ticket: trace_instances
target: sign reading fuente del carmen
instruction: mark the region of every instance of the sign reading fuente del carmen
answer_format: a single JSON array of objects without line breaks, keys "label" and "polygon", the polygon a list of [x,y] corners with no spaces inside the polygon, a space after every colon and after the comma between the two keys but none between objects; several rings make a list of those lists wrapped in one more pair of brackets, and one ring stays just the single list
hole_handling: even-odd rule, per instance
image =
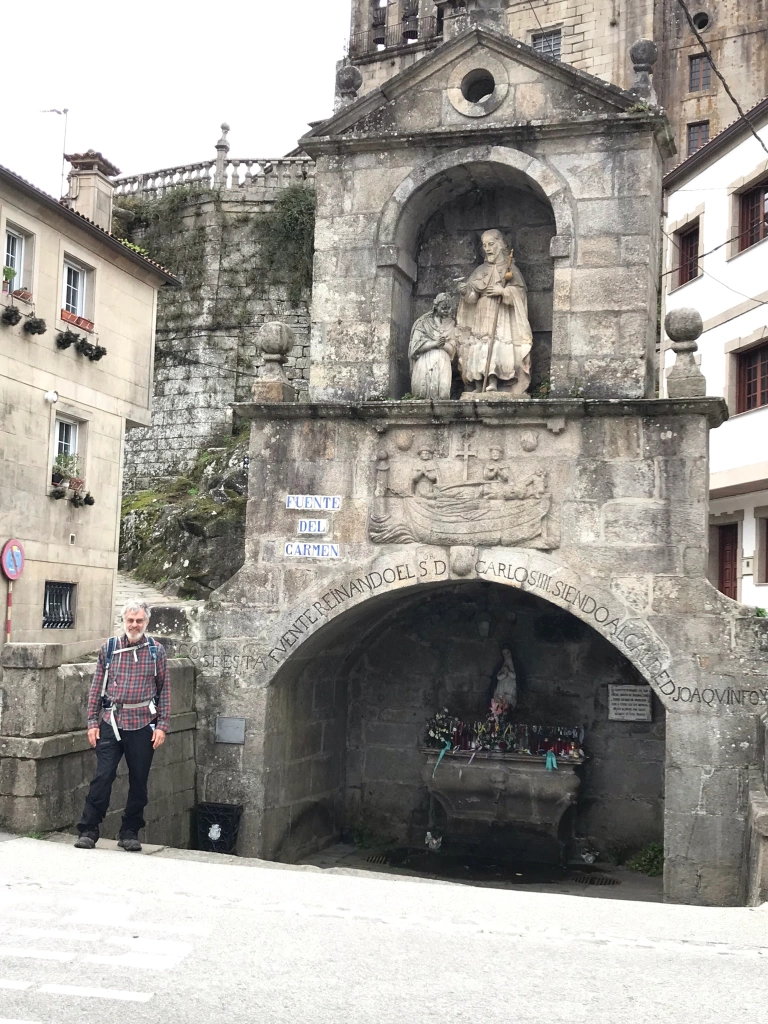
[{"label": "sign reading fuente del carmen", "polygon": [[340,549],[338,544],[327,542],[285,542],[285,555],[291,557],[324,558],[340,558]]},{"label": "sign reading fuente del carmen", "polygon": [[609,721],[635,721],[648,722],[652,721],[651,689],[647,686],[641,685],[629,685],[609,684],[608,689],[609,700],[608,717]]},{"label": "sign reading fuente del carmen", "polygon": [[335,511],[341,508],[342,499],[341,496],[307,495],[286,495],[286,508],[303,511]]},{"label": "sign reading fuente del carmen", "polygon": [[[288,557],[334,559],[340,558],[340,548],[337,543],[328,543],[285,541],[284,554]],[[316,495],[286,495],[286,509],[306,511],[336,511],[341,509],[342,496]],[[329,520],[325,519],[303,518],[298,521],[297,532],[301,535],[319,535],[329,533]]]},{"label": "sign reading fuente del carmen", "polygon": [[300,534],[325,534],[328,532],[329,520],[325,519],[300,519],[298,522],[297,532]]}]

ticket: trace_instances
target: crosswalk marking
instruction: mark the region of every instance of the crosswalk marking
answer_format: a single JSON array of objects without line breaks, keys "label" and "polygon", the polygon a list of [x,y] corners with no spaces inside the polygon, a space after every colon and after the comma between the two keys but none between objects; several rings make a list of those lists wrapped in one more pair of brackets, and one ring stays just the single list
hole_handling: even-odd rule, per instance
[{"label": "crosswalk marking", "polygon": [[7,979],[0,979],[0,989],[5,989],[23,991],[31,987],[33,982],[22,981]]},{"label": "crosswalk marking", "polygon": [[40,938],[95,942],[100,941],[101,937],[98,933],[79,932],[74,930],[52,929],[45,929],[25,927],[17,927],[11,926],[9,933],[29,938]]},{"label": "crosswalk marking", "polygon": [[68,962],[75,959],[76,954],[71,952],[63,952],[48,950],[41,950],[19,947],[6,947],[4,946],[0,948],[0,957],[37,959],[64,962]]},{"label": "crosswalk marking", "polygon": [[[154,993],[83,987],[53,984],[47,984],[40,987],[39,991],[42,993],[89,998],[97,998],[139,1002],[147,1002],[153,998]],[[0,1019],[0,1024],[4,1023]]]},{"label": "crosswalk marking", "polygon": [[107,955],[95,954],[83,956],[82,961],[88,964],[104,965],[144,971],[149,970],[172,970],[180,964],[182,957],[176,956],[166,956],[137,952]]}]

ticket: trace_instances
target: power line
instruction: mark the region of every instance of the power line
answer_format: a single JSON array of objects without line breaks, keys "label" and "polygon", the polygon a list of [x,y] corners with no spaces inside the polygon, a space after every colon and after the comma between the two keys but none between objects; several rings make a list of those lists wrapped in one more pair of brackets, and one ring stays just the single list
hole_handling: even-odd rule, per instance
[{"label": "power line", "polygon": [[685,0],[678,0],[678,4],[682,7],[689,25],[694,35],[701,46],[713,70],[722,83],[727,94],[736,107],[739,114],[763,149],[768,155],[768,148],[757,132],[736,98],[723,75],[716,65],[711,52],[695,24]]},{"label": "power line", "polygon": [[[697,259],[702,260],[707,256],[715,252],[724,246],[737,239],[740,238],[740,233],[737,234],[702,254]],[[662,272],[661,277],[667,276],[675,272],[674,268],[673,270]],[[665,236],[669,238],[671,237],[664,232]],[[672,243],[679,249],[676,243]]]},{"label": "power line", "polygon": [[[701,274],[708,277],[713,281],[730,291],[755,304],[754,309],[764,305],[768,305],[768,300],[761,300],[747,295],[743,293],[715,277],[708,271],[700,266]],[[676,241],[662,227],[662,233],[680,253],[680,247]],[[728,319],[733,319],[738,316],[743,314],[740,313]],[[753,310],[746,310],[743,312],[750,312]],[[699,260],[704,257],[698,257]]]}]

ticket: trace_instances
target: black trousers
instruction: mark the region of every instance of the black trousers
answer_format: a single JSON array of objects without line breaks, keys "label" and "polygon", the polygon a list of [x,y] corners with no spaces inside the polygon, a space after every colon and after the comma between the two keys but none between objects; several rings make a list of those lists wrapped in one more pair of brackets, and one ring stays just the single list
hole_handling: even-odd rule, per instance
[{"label": "black trousers", "polygon": [[148,800],[148,778],[153,757],[152,737],[153,731],[149,725],[139,730],[120,730],[121,740],[117,741],[110,723],[102,721],[100,725],[100,734],[96,746],[97,770],[88,792],[81,818],[77,825],[78,831],[98,831],[98,827],[103,820],[109,807],[112,786],[121,760],[125,755],[129,778],[129,792],[120,830],[121,836],[128,832],[137,833],[145,824],[143,812]]}]

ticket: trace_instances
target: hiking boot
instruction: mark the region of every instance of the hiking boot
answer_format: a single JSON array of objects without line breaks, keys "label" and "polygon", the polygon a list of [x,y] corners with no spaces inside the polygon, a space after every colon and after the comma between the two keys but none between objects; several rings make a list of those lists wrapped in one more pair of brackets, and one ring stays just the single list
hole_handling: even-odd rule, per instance
[{"label": "hiking boot", "polygon": [[98,831],[92,830],[86,830],[81,832],[74,846],[81,849],[94,849],[99,836]]},{"label": "hiking boot", "polygon": [[140,852],[142,848],[136,832],[127,832],[120,835],[117,846],[128,852]]}]

